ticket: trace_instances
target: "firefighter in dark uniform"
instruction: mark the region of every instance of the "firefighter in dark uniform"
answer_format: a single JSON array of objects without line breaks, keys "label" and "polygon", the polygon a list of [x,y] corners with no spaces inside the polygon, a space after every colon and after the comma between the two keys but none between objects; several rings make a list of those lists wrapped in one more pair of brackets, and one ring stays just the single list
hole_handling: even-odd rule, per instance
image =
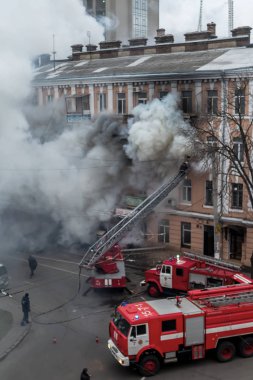
[{"label": "firefighter in dark uniform", "polygon": [[23,326],[27,323],[29,323],[29,319],[30,305],[29,295],[30,294],[26,293],[25,294],[22,298],[21,302],[23,314],[23,319],[21,323]]},{"label": "firefighter in dark uniform", "polygon": [[31,254],[28,258],[28,262],[30,269],[30,277],[33,277],[34,273],[35,269],[36,271],[37,265],[37,261]]}]

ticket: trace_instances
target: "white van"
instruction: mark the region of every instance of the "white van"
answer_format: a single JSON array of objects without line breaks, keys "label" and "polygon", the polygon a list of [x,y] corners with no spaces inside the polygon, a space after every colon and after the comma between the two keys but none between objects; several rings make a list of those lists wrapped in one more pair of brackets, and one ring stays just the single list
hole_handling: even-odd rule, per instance
[{"label": "white van", "polygon": [[0,290],[4,290],[8,288],[8,275],[6,267],[2,264],[0,262]]}]

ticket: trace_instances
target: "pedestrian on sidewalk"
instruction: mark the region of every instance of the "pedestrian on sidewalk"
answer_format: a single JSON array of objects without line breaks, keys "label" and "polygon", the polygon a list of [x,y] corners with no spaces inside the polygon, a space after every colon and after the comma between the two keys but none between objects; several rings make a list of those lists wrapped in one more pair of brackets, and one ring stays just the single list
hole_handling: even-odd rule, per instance
[{"label": "pedestrian on sidewalk", "polygon": [[81,374],[80,380],[88,380],[92,377],[88,374],[88,369],[86,368],[84,368]]},{"label": "pedestrian on sidewalk", "polygon": [[37,265],[37,261],[31,254],[28,258],[28,262],[30,269],[30,277],[33,277],[34,273],[35,269],[36,271]]},{"label": "pedestrian on sidewalk", "polygon": [[23,319],[21,323],[22,327],[23,326],[27,323],[29,323],[29,319],[30,305],[29,295],[30,294],[26,293],[25,294],[22,298],[21,302],[23,314]]}]

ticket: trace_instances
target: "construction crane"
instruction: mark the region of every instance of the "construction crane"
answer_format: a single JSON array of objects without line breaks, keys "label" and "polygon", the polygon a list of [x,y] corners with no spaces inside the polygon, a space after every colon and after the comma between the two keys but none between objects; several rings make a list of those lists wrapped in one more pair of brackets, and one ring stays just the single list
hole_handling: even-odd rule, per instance
[{"label": "construction crane", "polygon": [[[115,276],[115,273],[120,272],[119,268],[116,267],[115,260],[119,260],[122,267],[123,259],[121,252],[117,244],[126,233],[130,231],[138,222],[149,214],[184,178],[188,169],[188,163],[186,162],[182,164],[178,173],[166,183],[159,188],[126,216],[92,245],[89,248],[85,253],[79,265],[80,268],[93,269],[97,267],[99,274],[92,277],[91,286],[96,287],[125,287],[124,268],[122,268],[119,277]],[[109,281],[107,277],[109,273],[111,275]]]}]

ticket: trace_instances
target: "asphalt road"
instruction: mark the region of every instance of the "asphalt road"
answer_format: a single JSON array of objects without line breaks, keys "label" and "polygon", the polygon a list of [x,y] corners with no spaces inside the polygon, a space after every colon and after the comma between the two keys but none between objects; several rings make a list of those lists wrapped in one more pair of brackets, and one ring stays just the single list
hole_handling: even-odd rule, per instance
[{"label": "asphalt road", "polygon": [[[79,379],[82,368],[87,366],[92,376],[92,380],[144,379],[136,372],[118,365],[107,349],[108,325],[113,308],[129,295],[111,291],[96,292],[92,290],[83,295],[88,288],[85,282],[87,274],[83,273],[81,280],[81,291],[78,292],[79,279],[78,268],[79,257],[65,253],[49,254],[37,256],[39,265],[33,279],[29,279],[29,269],[27,263],[27,255],[16,255],[8,256],[4,261],[9,271],[11,288],[15,301],[19,302],[24,292],[29,292],[32,312],[32,322],[31,331],[18,347],[7,356],[0,364],[0,380],[60,380],[72,380]],[[235,380],[241,379],[245,380],[252,379],[253,365],[253,359],[246,359],[236,358],[233,362],[221,364],[216,362],[214,358],[211,356],[201,361],[182,364],[171,364],[164,366],[155,379],[186,380],[204,380],[222,380],[226,379]],[[135,291],[141,291],[138,284],[142,277],[141,270],[133,268],[128,268],[129,288]],[[148,297],[141,294],[137,297]]]}]

